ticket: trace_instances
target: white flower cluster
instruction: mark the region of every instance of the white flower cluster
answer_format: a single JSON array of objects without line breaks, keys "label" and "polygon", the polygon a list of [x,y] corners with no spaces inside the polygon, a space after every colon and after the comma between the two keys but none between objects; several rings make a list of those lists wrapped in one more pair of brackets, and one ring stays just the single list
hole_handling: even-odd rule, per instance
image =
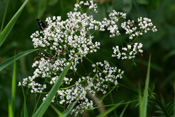
[{"label": "white flower cluster", "polygon": [[127,47],[124,47],[120,50],[122,50],[122,53],[119,49],[119,46],[113,47],[113,52],[112,57],[117,57],[119,59],[131,59],[135,58],[137,53],[143,53],[142,46],[143,48],[143,44],[141,43],[135,43],[132,45],[127,45]]},{"label": "white flower cluster", "polygon": [[79,4],[75,4],[75,6],[74,11],[78,11],[76,10],[81,9],[81,7],[82,5],[90,7],[89,8],[89,10],[92,10],[97,13],[98,12],[97,9],[97,5],[95,4],[94,3],[92,0],[88,1],[85,1],[87,2],[82,1],[81,0]]},{"label": "white flower cluster", "polygon": [[127,43],[127,47],[122,47],[122,48],[120,51],[119,46],[113,47],[113,52],[112,57],[117,57],[119,59],[131,59],[135,58],[137,53],[143,53],[142,46],[143,48],[143,44],[141,43],[140,43],[135,42],[135,40],[138,36],[143,35],[143,34],[148,32],[148,31],[152,30],[152,32],[156,32],[157,30],[156,26],[154,26],[151,20],[152,19],[147,18],[141,18],[143,17],[138,18],[138,27],[136,24],[134,20],[129,20],[126,22],[121,23],[121,27],[127,32],[124,33],[129,35],[129,39],[133,41],[130,41],[130,43]]},{"label": "white flower cluster", "polygon": [[[104,94],[108,93],[106,91],[107,87],[108,89],[108,84],[106,83],[110,82],[116,85],[117,85],[118,82],[117,81],[119,77],[121,79],[124,72],[125,71],[121,71],[123,70],[116,68],[118,67],[111,67],[108,61],[105,60],[104,63],[100,62],[96,62],[98,63],[92,65],[93,69],[94,67],[93,71],[96,75],[96,78],[97,84],[93,86],[94,90],[96,91],[100,91]],[[100,69],[101,68],[103,69]]]},{"label": "white flower cluster", "polygon": [[[49,17],[46,19],[47,27],[42,29],[41,31],[37,31],[31,35],[32,40],[34,48],[41,48],[44,52],[39,54],[32,66],[36,70],[33,72],[33,76],[29,76],[26,78],[24,78],[22,82],[19,82],[19,86],[23,85],[30,88],[32,93],[39,93],[46,92],[46,88],[54,85],[59,77],[59,76],[64,69],[69,64],[72,59],[74,59],[71,65],[70,70],[77,72],[77,65],[82,62],[84,57],[91,53],[97,52],[98,49],[100,49],[100,42],[95,41],[93,34],[96,31],[107,31],[110,33],[109,37],[112,37],[121,35],[119,24],[119,18],[126,19],[126,14],[121,12],[117,12],[114,10],[110,13],[108,18],[104,18],[101,22],[94,19],[92,15],[88,15],[87,13],[83,13],[79,11],[82,7],[82,5],[87,6],[88,10],[92,10],[97,13],[97,5],[91,1],[82,1],[78,4],[75,4],[74,12],[67,12],[67,19],[63,21],[60,16]],[[80,111],[81,113],[85,110],[93,107],[93,101],[87,98],[87,91],[94,95],[98,92],[105,94],[107,93],[108,83],[109,82],[117,86],[117,79],[122,77],[124,71],[115,67],[111,67],[107,61],[102,62],[98,62],[92,65],[94,77],[88,76],[82,76],[84,77],[74,79],[67,76],[64,79],[61,89],[57,91],[57,95],[53,98],[52,102],[55,102],[57,97],[60,99],[58,104],[63,104],[67,109],[73,102],[77,101],[76,105],[71,112],[77,115]],[[158,30],[156,28],[152,23],[150,19],[146,18],[138,18],[138,28],[133,20],[129,20],[126,22],[121,23],[121,27],[125,30],[132,42],[127,44],[127,47],[123,47],[120,51],[119,46],[113,47],[113,52],[112,57],[116,57],[119,59],[131,59],[135,58],[136,54],[143,52],[142,48],[143,44],[134,42],[136,37],[143,34],[150,30],[154,32]],[[45,93],[44,101],[47,96]]]},{"label": "white flower cluster", "polygon": [[[93,107],[93,102],[86,97],[87,91],[94,95],[98,92],[103,92],[101,93],[105,94],[107,93],[106,89],[108,88],[108,82],[114,83],[115,85],[118,83],[117,80],[118,78],[122,78],[123,73],[125,72],[120,69],[117,69],[117,67],[111,67],[109,63],[110,62],[104,61],[104,63],[100,62],[95,63],[97,64],[93,64],[92,63],[93,71],[95,74],[93,78],[89,76],[79,78],[75,83],[75,84],[67,88],[64,88],[60,90],[57,92],[60,97],[60,99],[59,103],[62,104],[66,102],[67,105],[69,105],[73,103],[76,99],[79,102],[72,111],[72,114],[73,112],[76,116],[80,111],[81,113],[85,110]],[[80,96],[80,100],[79,98]],[[104,69],[101,69],[102,68]]]},{"label": "white flower cluster", "polygon": [[154,32],[155,32],[157,31],[156,26],[154,26],[151,20],[152,19],[147,18],[143,18],[142,17],[138,18],[138,27],[136,24],[134,21],[135,20],[129,20],[126,22],[121,23],[121,27],[127,32],[125,33],[129,35],[129,39],[134,39],[134,37],[138,37],[139,36],[144,34],[142,33],[147,33],[150,29]]},{"label": "white flower cluster", "polygon": [[65,88],[58,90],[57,95],[59,95],[60,99],[59,103],[61,104],[65,104],[65,109],[67,109],[67,107],[71,105],[73,102],[77,101],[77,104],[76,102],[75,106],[71,112],[72,113],[76,116],[79,113],[85,112],[83,111],[89,109],[93,107],[93,101],[88,99],[86,96],[88,90],[91,91],[91,87],[93,86],[92,82],[92,78],[88,76],[87,77],[83,77],[78,79],[73,86],[66,88]]},{"label": "white flower cluster", "polygon": [[126,19],[124,18],[126,18],[126,13],[120,12],[116,12],[114,9],[113,12],[109,14],[109,19],[105,18],[104,17],[104,21],[102,21],[103,24],[106,28],[107,26],[107,29],[110,33],[110,37],[119,36],[120,34],[117,24],[120,18]]}]

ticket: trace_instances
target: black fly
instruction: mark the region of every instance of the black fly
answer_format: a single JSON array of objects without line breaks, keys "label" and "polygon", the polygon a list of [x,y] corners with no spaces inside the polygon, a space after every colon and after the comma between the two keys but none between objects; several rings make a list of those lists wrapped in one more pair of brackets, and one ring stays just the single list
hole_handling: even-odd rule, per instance
[{"label": "black fly", "polygon": [[47,26],[47,25],[43,23],[40,19],[37,18],[36,20],[41,31],[42,30],[43,31]]}]

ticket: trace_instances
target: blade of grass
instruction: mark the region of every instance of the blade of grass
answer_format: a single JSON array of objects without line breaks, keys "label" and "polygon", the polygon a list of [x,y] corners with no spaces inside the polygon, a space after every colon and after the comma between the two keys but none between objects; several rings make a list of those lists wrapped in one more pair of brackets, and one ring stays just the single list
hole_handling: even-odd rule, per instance
[{"label": "blade of grass", "polygon": [[65,117],[68,116],[71,111],[74,107],[77,102],[78,101],[76,101],[72,103],[69,108],[68,108],[63,112],[63,116]]},{"label": "blade of grass", "polygon": [[97,116],[98,117],[103,117],[108,114],[114,110],[122,104],[122,102],[120,102],[114,106],[113,107],[109,109],[105,112]]},{"label": "blade of grass", "polygon": [[143,97],[141,101],[140,113],[140,117],[146,117],[147,115],[147,111],[148,97],[148,90],[149,86],[150,72],[151,56],[150,54],[149,60],[147,72],[146,80],[144,93]]},{"label": "blade of grass", "polygon": [[58,90],[61,85],[63,80],[69,69],[73,60],[72,60],[69,65],[65,67],[65,68],[61,74],[52,88],[48,94],[48,95],[41,105],[40,106],[33,116],[34,117],[42,117],[45,112],[50,104],[54,96]]},{"label": "blade of grass", "polygon": [[8,101],[8,117],[13,117],[13,114],[12,103],[10,99]]},{"label": "blade of grass", "polygon": [[3,29],[4,22],[6,17],[7,10],[9,2],[9,0],[7,0],[6,8],[4,14],[1,26],[0,32],[0,34]]},{"label": "blade of grass", "polygon": [[124,114],[126,109],[127,109],[127,108],[129,104],[130,103],[127,103],[119,116],[119,117],[123,117]]},{"label": "blade of grass", "polygon": [[142,111],[141,113],[143,105],[142,101],[142,97],[143,98],[141,93],[141,89],[140,84],[138,88],[138,92],[139,104],[139,116],[141,117]]},{"label": "blade of grass", "polygon": [[51,104],[51,106],[56,113],[57,113],[59,117],[64,117],[62,113],[54,106]]},{"label": "blade of grass", "polygon": [[9,34],[11,30],[16,22],[22,11],[25,6],[28,2],[30,0],[25,0],[25,1],[19,9],[11,19],[4,29],[0,34],[0,48],[4,42]]},{"label": "blade of grass", "polygon": [[[112,93],[110,93],[110,97],[112,104],[114,104],[114,100],[113,99]],[[117,114],[115,110],[114,109],[114,113],[115,117],[117,117]],[[111,90],[110,83],[108,81],[109,90]]]},{"label": "blade of grass", "polygon": [[30,49],[32,50],[28,50],[20,53],[15,56],[12,57],[8,59],[0,64],[0,71],[7,67],[9,65],[14,62],[14,57],[16,61],[17,60],[20,59],[20,58],[25,56],[29,54],[38,50],[40,49]]},{"label": "blade of grass", "polygon": [[[16,57],[14,57],[14,63],[13,70],[12,83],[12,102],[11,100],[12,104],[13,114],[15,111],[15,101],[16,87],[16,59],[15,61]],[[15,54],[15,56],[16,56],[16,55]]]},{"label": "blade of grass", "polygon": [[26,97],[24,91],[23,85],[21,85],[24,99],[23,109],[23,113],[24,112],[22,117],[28,117],[28,114],[26,102]]}]

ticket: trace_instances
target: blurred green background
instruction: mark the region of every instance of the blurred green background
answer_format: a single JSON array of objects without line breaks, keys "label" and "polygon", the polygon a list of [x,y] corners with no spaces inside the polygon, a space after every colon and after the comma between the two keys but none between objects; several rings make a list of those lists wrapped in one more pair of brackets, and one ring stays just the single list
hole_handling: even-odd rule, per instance
[{"label": "blurred green background", "polygon": [[[122,85],[112,92],[114,102],[110,102],[110,96],[106,97],[103,104],[108,104],[117,103],[122,100],[126,101],[130,101],[138,99],[138,94],[133,92],[138,90],[138,86],[144,87],[147,69],[148,60],[150,53],[152,57],[151,62],[150,96],[152,96],[158,101],[149,101],[148,108],[148,116],[163,116],[162,111],[159,107],[161,104],[168,116],[173,114],[173,109],[175,86],[175,16],[175,0],[97,0],[94,2],[98,3],[98,9],[99,13],[94,17],[99,21],[114,9],[118,11],[127,12],[127,19],[132,19],[137,20],[138,17],[149,17],[157,27],[158,32],[154,33],[150,32],[139,38],[139,41],[143,42],[144,46],[144,51],[143,56],[138,55],[135,61],[136,65],[134,65],[132,61],[127,60],[123,61],[118,61],[110,56],[112,52],[111,49],[116,43],[117,37],[113,39],[109,39],[107,31],[104,33],[96,32],[96,40],[101,42],[102,48],[99,52],[88,56],[90,58],[95,62],[96,61],[108,60],[112,64],[117,66],[125,71],[124,78],[118,82]],[[11,57],[16,53],[31,49],[33,48],[30,36],[32,33],[39,29],[35,19],[39,18],[44,21],[48,16],[61,16],[63,20],[67,18],[66,13],[74,9],[75,0],[30,0],[24,9],[22,13],[4,44],[0,48],[0,62],[1,62]],[[0,117],[6,117],[8,114],[8,99],[10,99],[11,91],[11,81],[13,68],[12,64],[8,67],[0,72]],[[28,75],[32,75],[33,70],[31,66],[34,58],[38,54],[33,53],[21,59],[17,63],[17,82]],[[10,0],[4,25],[5,26],[25,0]],[[21,87],[17,87],[16,97],[15,114],[16,116],[20,116],[23,108],[23,96]],[[129,117],[137,117],[139,112],[137,102],[129,105],[124,116]],[[31,115],[35,106],[35,95],[28,93],[27,98],[28,113]],[[1,25],[7,2],[7,0],[0,0],[0,25]],[[50,107],[44,116],[56,116],[56,114]],[[98,114],[98,109],[93,111],[88,111],[90,116],[94,116]],[[115,110],[119,114],[124,107],[125,106],[121,106]],[[89,68],[86,60],[84,60],[84,65],[88,70]],[[113,117],[115,112],[112,112],[109,116]]]}]

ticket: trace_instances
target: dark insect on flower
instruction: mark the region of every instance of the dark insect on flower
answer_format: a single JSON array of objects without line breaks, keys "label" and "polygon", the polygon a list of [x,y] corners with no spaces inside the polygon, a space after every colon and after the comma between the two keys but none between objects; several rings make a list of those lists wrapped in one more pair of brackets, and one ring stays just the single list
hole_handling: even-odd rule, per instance
[{"label": "dark insect on flower", "polygon": [[36,56],[34,59],[34,61],[38,61],[40,58],[40,56]]},{"label": "dark insect on flower", "polygon": [[54,58],[54,56],[47,54],[43,54],[45,53],[38,52],[38,55],[43,57],[47,60],[50,60]]},{"label": "dark insect on flower", "polygon": [[64,54],[65,53],[65,49],[63,47],[61,50],[61,54]]},{"label": "dark insect on flower", "polygon": [[40,30],[44,30],[47,26],[47,25],[43,23],[40,19],[37,18],[36,20],[40,29]]},{"label": "dark insect on flower", "polygon": [[[79,105],[83,103],[84,101],[85,103],[85,99],[81,99],[79,100],[78,100],[74,107],[75,108]],[[75,99],[70,103],[66,103],[65,106],[64,110],[65,110],[72,104],[76,101]]]},{"label": "dark insect on flower", "polygon": [[129,23],[132,27],[133,26],[135,25],[134,22],[134,21],[130,21]]}]

